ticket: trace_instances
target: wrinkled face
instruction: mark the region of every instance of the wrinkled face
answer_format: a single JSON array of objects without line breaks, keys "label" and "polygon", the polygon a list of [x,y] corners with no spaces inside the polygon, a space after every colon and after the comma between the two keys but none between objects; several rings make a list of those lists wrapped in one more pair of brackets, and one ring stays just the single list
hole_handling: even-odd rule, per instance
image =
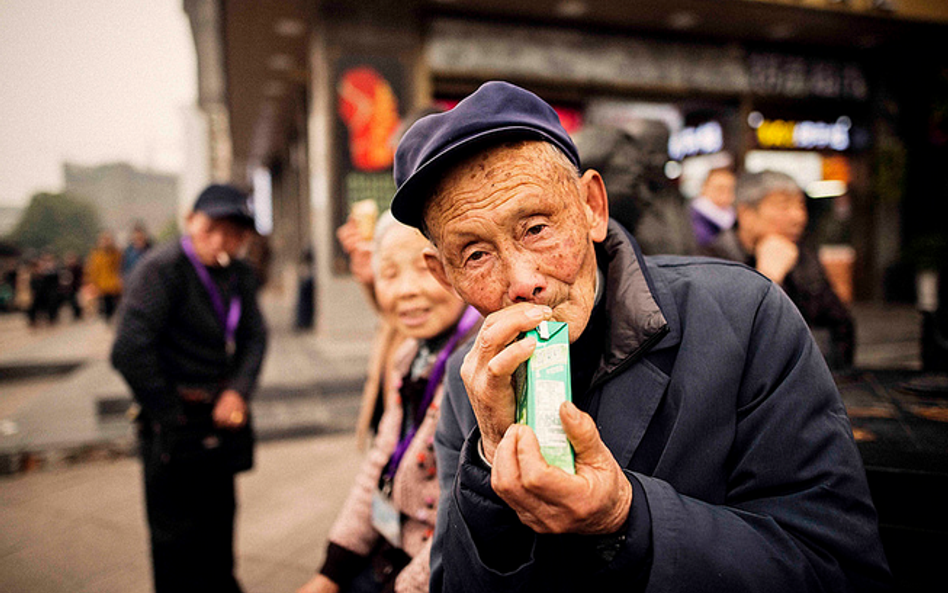
[{"label": "wrinkled face", "polygon": [[756,240],[771,234],[781,235],[794,242],[798,241],[804,232],[808,219],[804,194],[800,191],[790,191],[782,190],[768,193],[756,206],[740,206],[739,211],[739,224],[742,229],[746,229]]},{"label": "wrinkled face", "polygon": [[710,172],[703,186],[702,194],[718,207],[724,209],[728,209],[733,205],[735,198],[735,175],[728,171],[720,170]]},{"label": "wrinkled face", "polygon": [[402,333],[414,338],[423,339],[435,337],[455,324],[466,306],[458,296],[444,287],[430,273],[425,263],[423,253],[429,242],[421,233],[412,228],[401,225],[393,225],[385,234],[378,245],[378,263],[374,281],[376,298],[382,313],[390,318]]},{"label": "wrinkled face", "polygon": [[569,323],[570,339],[575,341],[585,328],[594,306],[596,274],[594,243],[605,238],[608,216],[607,197],[599,174],[590,170],[580,179],[557,154],[551,145],[539,142],[527,142],[493,148],[467,160],[448,173],[426,209],[425,220],[436,248],[428,254],[427,261],[433,273],[456,290],[461,297],[485,315],[520,302],[547,305],[553,309],[553,319]]},{"label": "wrinkled face", "polygon": [[187,220],[187,231],[190,237],[199,260],[207,266],[225,265],[236,256],[250,235],[250,230],[230,219],[213,219],[203,212],[197,211],[190,214]]}]

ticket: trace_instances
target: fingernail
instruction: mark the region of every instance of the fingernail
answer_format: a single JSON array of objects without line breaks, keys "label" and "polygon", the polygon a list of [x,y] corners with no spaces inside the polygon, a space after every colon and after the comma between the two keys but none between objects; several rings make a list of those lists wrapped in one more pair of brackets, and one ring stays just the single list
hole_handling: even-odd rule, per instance
[{"label": "fingernail", "polygon": [[571,402],[564,402],[563,404],[565,413],[570,421],[575,422],[579,421],[580,417],[578,408]]}]

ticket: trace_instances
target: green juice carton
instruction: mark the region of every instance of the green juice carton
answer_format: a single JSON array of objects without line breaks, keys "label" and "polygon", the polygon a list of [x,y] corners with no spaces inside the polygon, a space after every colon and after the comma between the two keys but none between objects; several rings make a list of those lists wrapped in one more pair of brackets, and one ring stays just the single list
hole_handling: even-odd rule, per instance
[{"label": "green juice carton", "polygon": [[519,367],[514,377],[517,422],[531,427],[537,436],[542,454],[547,462],[570,473],[575,473],[574,453],[562,426],[559,413],[560,404],[571,399],[571,390],[568,327],[566,323],[543,320],[536,329],[526,332],[525,336],[533,336],[537,342],[535,351],[529,359]]}]

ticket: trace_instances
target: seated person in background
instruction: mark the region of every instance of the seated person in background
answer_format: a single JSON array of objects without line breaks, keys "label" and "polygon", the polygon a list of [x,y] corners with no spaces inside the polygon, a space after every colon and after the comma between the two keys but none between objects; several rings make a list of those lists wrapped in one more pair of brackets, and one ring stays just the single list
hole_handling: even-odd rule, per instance
[{"label": "seated person in background", "polygon": [[395,591],[400,593],[427,591],[429,576],[429,554],[439,495],[433,441],[442,395],[442,380],[449,354],[475,331],[481,319],[476,310],[467,307],[454,293],[443,288],[426,268],[422,253],[429,243],[419,231],[400,224],[388,213],[379,219],[373,255],[374,285],[379,310],[409,339],[399,349],[393,371],[383,380],[388,399],[398,403],[385,408],[374,443],[330,533],[325,562],[319,573],[300,589],[299,593]]},{"label": "seated person in background", "polygon": [[[434,275],[487,317],[476,338],[450,361],[435,445],[442,496],[431,555],[431,592],[719,591],[726,592],[886,591],[890,578],[865,474],[841,398],[807,327],[785,294],[761,275],[733,262],[687,257],[642,257],[632,236],[609,219],[607,190],[596,170],[581,171],[577,151],[552,108],[535,95],[509,83],[488,82],[448,112],[419,120],[403,137],[396,155],[393,212],[398,219],[423,230],[433,243],[424,258]],[[568,323],[572,397],[557,412],[576,454],[576,473],[570,474],[545,462],[532,429],[515,422],[512,374],[534,352],[535,340],[517,338],[546,319]]]},{"label": "seated person in background", "polygon": [[783,288],[811,328],[827,330],[831,341],[829,351],[823,353],[831,368],[838,369],[852,367],[855,347],[855,329],[852,317],[831,286],[816,254],[802,245],[801,241],[808,219],[804,194],[790,175],[774,171],[743,174],[736,185],[736,205],[737,223],[735,228],[721,233],[705,250],[706,255],[743,262],[756,269]]},{"label": "seated person in background", "polygon": [[735,174],[728,168],[712,168],[708,173],[702,186],[701,194],[690,203],[691,220],[693,225],[696,242],[699,248],[704,248],[714,240],[720,232],[732,228],[735,222],[734,202],[735,198]]}]

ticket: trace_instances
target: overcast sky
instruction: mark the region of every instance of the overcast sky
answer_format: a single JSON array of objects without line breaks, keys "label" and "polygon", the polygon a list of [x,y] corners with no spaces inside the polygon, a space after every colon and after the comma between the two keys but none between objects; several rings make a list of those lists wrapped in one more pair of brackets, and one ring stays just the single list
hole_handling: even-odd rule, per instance
[{"label": "overcast sky", "polygon": [[25,204],[36,191],[61,191],[63,160],[88,165],[118,161],[166,172],[178,172],[182,164],[183,144],[182,109],[196,103],[196,58],[182,0],[0,0],[0,202],[0,206]]}]

